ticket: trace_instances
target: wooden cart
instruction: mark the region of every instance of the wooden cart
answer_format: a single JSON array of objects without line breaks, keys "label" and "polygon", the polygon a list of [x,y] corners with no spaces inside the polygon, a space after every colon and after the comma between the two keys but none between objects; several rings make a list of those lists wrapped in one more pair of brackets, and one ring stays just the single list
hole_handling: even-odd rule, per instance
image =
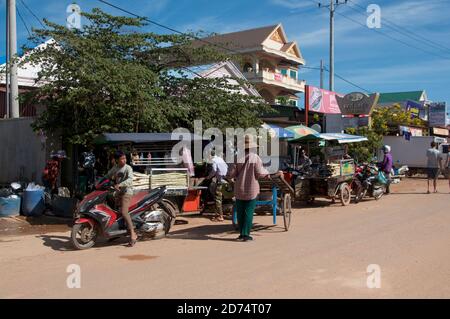
[{"label": "wooden cart", "polygon": [[[292,211],[291,206],[292,198],[294,191],[290,185],[281,177],[277,176],[278,177],[271,177],[271,179],[259,179],[260,189],[261,193],[267,192],[271,192],[272,196],[271,200],[257,200],[256,204],[257,206],[266,205],[270,205],[272,210],[273,218],[273,224],[276,225],[277,223],[277,213],[279,213],[283,216],[284,226],[285,230],[288,231],[291,223],[291,219]],[[233,207],[233,214],[232,219],[233,225],[237,230],[237,217],[236,204]]]},{"label": "wooden cart", "polygon": [[316,176],[309,176],[297,177],[295,184],[295,200],[305,201],[311,204],[317,197],[332,199],[333,203],[337,198],[345,206],[351,203],[351,184],[354,173],[354,163],[353,159],[339,161],[338,165],[332,175],[324,177]]}]

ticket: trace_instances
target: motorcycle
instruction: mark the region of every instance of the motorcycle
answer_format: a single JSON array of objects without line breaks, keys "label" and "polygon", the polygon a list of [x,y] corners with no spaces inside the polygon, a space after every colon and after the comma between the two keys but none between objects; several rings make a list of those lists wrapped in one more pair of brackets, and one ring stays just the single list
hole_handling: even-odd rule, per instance
[{"label": "motorcycle", "polygon": [[388,181],[384,173],[375,165],[367,164],[362,166],[358,167],[356,174],[356,178],[358,179],[362,186],[357,196],[359,200],[367,196],[373,197],[376,200],[380,199],[385,193],[387,187]]},{"label": "motorcycle", "polygon": [[[71,240],[74,247],[81,250],[93,247],[100,237],[112,240],[118,238],[127,236],[127,226],[125,221],[117,208],[114,204],[114,200],[112,195],[114,188],[110,180],[104,180],[97,185],[94,191],[84,197],[82,201],[78,204],[76,212],[77,218],[75,219],[71,234]],[[129,209],[129,213],[136,230],[137,235],[142,239],[154,239],[164,237],[169,231],[176,217],[170,208],[163,199],[166,192],[166,187],[162,186],[148,191],[139,192],[132,196]]]}]

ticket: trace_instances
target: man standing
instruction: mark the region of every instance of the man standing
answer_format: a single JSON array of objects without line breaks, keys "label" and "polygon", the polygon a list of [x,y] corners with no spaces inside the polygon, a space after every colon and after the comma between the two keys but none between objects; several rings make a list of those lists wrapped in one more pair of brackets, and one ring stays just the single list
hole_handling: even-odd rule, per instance
[{"label": "man standing", "polygon": [[234,191],[235,193],[238,224],[240,234],[237,240],[240,241],[249,241],[253,239],[250,234],[253,222],[253,216],[256,205],[256,198],[260,190],[258,180],[260,178],[269,176],[268,171],[263,167],[261,158],[254,152],[257,147],[250,135],[245,135],[245,152],[244,163],[236,163],[231,169],[228,176],[236,179]]},{"label": "man standing", "polygon": [[393,166],[393,158],[391,152],[391,148],[388,144],[383,146],[383,150],[384,156],[383,161],[381,164],[381,169],[385,175],[385,176],[387,180],[386,190],[386,194],[390,193],[391,173]]},{"label": "man standing", "polygon": [[137,236],[134,230],[134,226],[128,211],[130,203],[131,198],[133,194],[133,172],[132,167],[126,164],[126,157],[125,153],[121,151],[117,151],[115,154],[116,165],[109,171],[105,177],[114,181],[116,193],[115,191],[116,202],[120,204],[120,211],[128,227],[130,235],[130,241],[128,246],[130,247],[134,246],[137,240]]},{"label": "man standing", "polygon": [[430,180],[433,180],[434,193],[437,193],[437,180],[440,173],[439,170],[440,172],[441,161],[440,154],[436,147],[437,145],[435,141],[431,142],[431,148],[427,150],[427,171],[428,169],[427,176],[428,174],[427,184],[428,188],[427,189],[427,194],[430,194]]},{"label": "man standing", "polygon": [[225,178],[227,174],[228,168],[227,164],[225,162],[222,157],[218,156],[213,149],[211,152],[211,162],[212,166],[211,171],[207,178],[208,179],[212,179],[211,188],[214,195],[216,214],[212,221],[216,221],[220,222],[224,221],[223,215],[222,198],[223,197],[222,190],[225,183],[226,183]]}]

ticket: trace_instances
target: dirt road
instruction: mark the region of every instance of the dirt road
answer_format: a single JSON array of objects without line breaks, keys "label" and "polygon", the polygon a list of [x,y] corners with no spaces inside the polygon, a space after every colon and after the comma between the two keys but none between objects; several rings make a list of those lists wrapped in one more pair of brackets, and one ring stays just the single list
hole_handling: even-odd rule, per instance
[{"label": "dirt road", "polygon": [[[270,216],[255,216],[254,242],[235,242],[236,235],[229,222],[215,223],[200,217],[189,217],[187,225],[176,225],[167,239],[139,243],[133,248],[123,247],[123,243],[105,244],[86,251],[73,251],[68,240],[69,231],[24,235],[0,234],[0,298],[42,298],[46,297],[69,298],[281,298],[355,298],[426,297],[450,298],[450,195],[447,182],[442,179],[439,183],[441,193],[425,195],[426,181],[413,179],[392,186],[393,193],[379,201],[369,200],[346,207],[320,202],[311,207],[295,209],[290,232],[284,232],[281,218],[278,226],[274,227]],[[67,267],[72,264],[80,265],[81,274],[81,288],[67,288]],[[372,278],[379,278],[380,288],[369,289],[367,283],[369,274]],[[371,270],[379,268],[380,272],[370,274],[366,271]]]}]

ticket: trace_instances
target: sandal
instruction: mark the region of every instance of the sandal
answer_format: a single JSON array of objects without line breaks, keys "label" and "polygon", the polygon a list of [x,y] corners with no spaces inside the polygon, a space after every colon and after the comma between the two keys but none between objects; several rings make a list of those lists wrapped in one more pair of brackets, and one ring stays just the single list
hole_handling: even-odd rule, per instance
[{"label": "sandal", "polygon": [[131,247],[135,246],[135,245],[137,241],[137,239],[131,239],[129,243],[128,242],[127,247]]},{"label": "sandal", "polygon": [[223,222],[224,220],[224,218],[219,216],[216,216],[212,218],[211,221],[216,222]]}]

